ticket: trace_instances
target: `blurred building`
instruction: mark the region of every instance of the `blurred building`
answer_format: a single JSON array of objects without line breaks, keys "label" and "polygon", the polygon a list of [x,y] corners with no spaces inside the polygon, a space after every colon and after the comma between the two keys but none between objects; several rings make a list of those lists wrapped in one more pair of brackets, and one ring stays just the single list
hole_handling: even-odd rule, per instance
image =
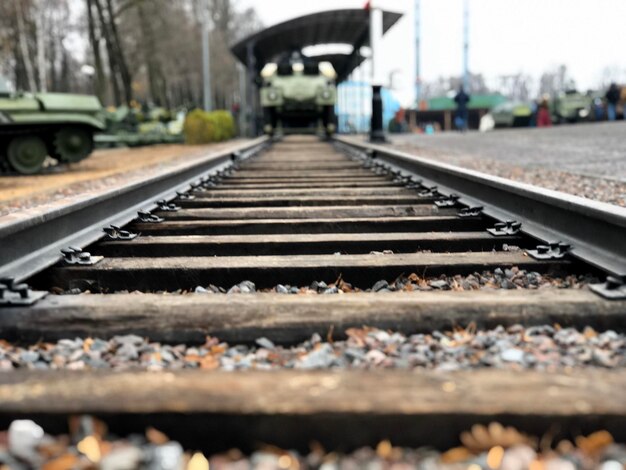
[{"label": "blurred building", "polygon": [[[423,128],[428,125],[432,125],[442,130],[453,130],[456,107],[454,100],[454,96],[443,96],[433,98],[420,102],[419,109],[415,109],[407,111],[407,116],[411,128],[419,127]],[[468,105],[468,124],[470,129],[479,129],[480,119],[494,107],[508,100],[502,94],[472,94],[471,99]]]},{"label": "blurred building", "polygon": [[[344,81],[338,87],[338,101],[336,107],[336,112],[338,123],[338,131],[345,134],[356,133],[367,133],[370,129],[372,109],[372,89],[370,84],[366,82],[352,81]],[[394,118],[396,112],[400,109],[400,102],[395,98],[390,90],[383,88],[382,92],[383,104],[383,115],[385,130],[390,120]]]}]

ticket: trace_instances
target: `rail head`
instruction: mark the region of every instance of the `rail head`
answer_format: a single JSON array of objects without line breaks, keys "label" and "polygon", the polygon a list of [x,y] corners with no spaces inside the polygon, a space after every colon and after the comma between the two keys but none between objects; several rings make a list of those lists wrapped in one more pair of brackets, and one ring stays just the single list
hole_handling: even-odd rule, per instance
[{"label": "rail head", "polygon": [[522,231],[546,243],[558,241],[571,245],[570,254],[613,275],[626,276],[626,209],[616,206],[526,184],[439,162],[382,146],[356,141],[352,138],[336,137],[335,142],[341,147],[361,154],[361,158],[373,158],[395,170],[417,175],[427,184],[437,186],[441,192],[461,196],[459,202],[471,206],[482,206],[485,214],[499,220],[514,220],[522,224]]},{"label": "rail head", "polygon": [[56,207],[21,220],[0,225],[0,278],[10,278],[21,281],[56,263],[61,257],[61,250],[71,246],[84,247],[96,241],[104,235],[103,229],[111,225],[122,226],[136,218],[138,211],[149,211],[155,208],[157,200],[170,200],[176,196],[176,192],[188,189],[191,184],[207,173],[221,169],[231,162],[231,156],[238,154],[243,160],[263,149],[270,143],[268,137],[261,137],[250,141],[239,144],[227,149],[209,153],[206,157],[147,178],[141,181],[119,188],[111,189],[92,197],[87,197],[74,203]]}]

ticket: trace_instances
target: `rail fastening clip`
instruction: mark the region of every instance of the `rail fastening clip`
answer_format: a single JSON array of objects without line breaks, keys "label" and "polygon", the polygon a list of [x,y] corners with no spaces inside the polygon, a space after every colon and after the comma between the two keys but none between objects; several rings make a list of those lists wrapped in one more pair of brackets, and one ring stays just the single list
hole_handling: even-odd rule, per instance
[{"label": "rail fastening clip", "polygon": [[48,293],[44,291],[33,291],[27,283],[15,283],[15,279],[11,278],[2,278],[0,281],[0,306],[28,306],[33,304],[47,295]]},{"label": "rail fastening clip", "polygon": [[135,233],[130,232],[126,230],[123,230],[116,226],[112,225],[111,226],[103,228],[103,230],[106,234],[108,239],[113,240],[130,240],[135,239],[138,235]]},{"label": "rail fastening clip", "polygon": [[517,221],[509,220],[510,221],[496,223],[493,228],[487,228],[486,230],[492,235],[497,237],[504,236],[508,236],[520,234],[522,223]]},{"label": "rail fastening clip", "polygon": [[437,207],[441,208],[445,208],[454,207],[458,205],[458,201],[460,198],[460,196],[456,194],[450,194],[449,196],[445,197],[443,197],[434,201],[434,203]]},{"label": "rail fastening clip", "polygon": [[144,211],[139,211],[138,214],[138,220],[143,223],[160,223],[164,221],[164,219],[150,212]]},{"label": "rail fastening clip", "polygon": [[527,250],[528,255],[535,259],[542,260],[560,259],[564,258],[571,248],[571,245],[561,242],[551,242],[546,245],[539,245],[533,250]]},{"label": "rail fastening clip", "polygon": [[467,207],[460,210],[457,215],[462,218],[477,217],[481,215],[484,208],[481,206],[476,206],[474,207]]},{"label": "rail fastening clip", "polygon": [[608,276],[605,283],[595,284],[591,284],[589,287],[592,291],[604,298],[610,300],[626,300],[626,276]]},{"label": "rail fastening clip", "polygon": [[157,209],[162,212],[176,212],[178,211],[182,208],[173,203],[169,203],[165,200],[158,200],[160,201],[156,201]]},{"label": "rail fastening clip", "polygon": [[88,252],[84,252],[81,248],[75,247],[70,247],[60,250],[63,255],[63,260],[65,264],[70,265],[79,265],[88,266],[95,265],[103,259],[103,256],[93,256]]}]

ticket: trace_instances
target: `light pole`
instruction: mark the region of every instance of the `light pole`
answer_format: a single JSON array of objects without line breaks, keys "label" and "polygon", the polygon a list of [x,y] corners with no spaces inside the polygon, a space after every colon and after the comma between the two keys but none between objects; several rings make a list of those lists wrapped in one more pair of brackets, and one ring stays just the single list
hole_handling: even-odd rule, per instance
[{"label": "light pole", "polygon": [[421,0],[415,0],[415,35],[416,57],[416,65],[415,88],[416,109],[419,109],[421,90],[421,58],[420,54],[421,46]]},{"label": "light pole", "polygon": [[202,50],[203,72],[203,86],[204,108],[205,111],[211,111],[212,107],[212,101],[210,69],[210,46],[209,42],[210,38],[210,9],[209,0],[204,3],[204,11],[202,29]]},{"label": "light pole", "polygon": [[469,19],[470,15],[469,10],[469,0],[464,0],[464,30],[463,37],[464,35],[463,46],[463,86],[467,94],[469,88],[469,23]]}]

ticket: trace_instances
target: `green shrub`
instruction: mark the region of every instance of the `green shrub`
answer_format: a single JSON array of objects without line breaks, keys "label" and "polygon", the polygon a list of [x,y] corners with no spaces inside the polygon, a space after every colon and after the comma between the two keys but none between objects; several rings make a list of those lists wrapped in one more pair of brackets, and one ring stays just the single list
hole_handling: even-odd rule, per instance
[{"label": "green shrub", "polygon": [[185,120],[183,131],[185,136],[186,143],[194,145],[199,144],[203,144],[227,140],[235,136],[235,124],[232,115],[226,111],[221,111],[207,112],[197,109],[188,114]]}]

